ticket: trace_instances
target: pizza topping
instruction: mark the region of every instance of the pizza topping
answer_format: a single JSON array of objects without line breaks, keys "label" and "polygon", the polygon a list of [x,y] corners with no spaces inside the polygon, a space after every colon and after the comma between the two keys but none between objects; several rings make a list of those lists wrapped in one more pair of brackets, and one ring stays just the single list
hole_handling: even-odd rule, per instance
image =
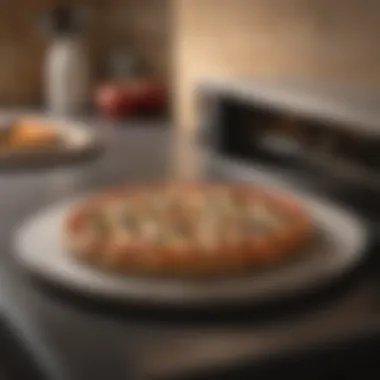
[{"label": "pizza topping", "polygon": [[252,219],[246,219],[243,224],[242,228],[244,232],[245,236],[249,237],[254,235],[258,235],[270,233],[272,230],[271,226],[266,223]]},{"label": "pizza topping", "polygon": [[207,250],[209,250],[215,248],[217,244],[218,240],[217,234],[212,230],[202,230],[198,235],[198,240],[197,238],[199,245]]},{"label": "pizza topping", "polygon": [[188,247],[188,242],[186,239],[179,235],[174,232],[169,233],[165,235],[164,245],[168,247],[173,250],[179,255],[183,254],[189,246]]},{"label": "pizza topping", "polygon": [[177,236],[182,239],[188,239],[190,236],[190,230],[188,225],[185,221],[181,221],[183,222],[179,222],[177,225],[170,227],[173,229],[173,233]]},{"label": "pizza topping", "polygon": [[116,250],[126,246],[127,245],[131,243],[131,235],[124,230],[122,229],[115,229],[113,232],[111,241],[113,246]]},{"label": "pizza topping", "polygon": [[75,250],[79,253],[86,255],[90,249],[94,246],[98,239],[98,235],[92,230],[88,228],[81,230],[81,234],[76,235],[76,236],[73,242],[70,242],[75,246]]},{"label": "pizza topping", "polygon": [[153,242],[157,240],[159,234],[158,225],[154,221],[150,220],[146,220],[140,224],[139,227],[139,231],[141,235],[142,238],[149,242]]},{"label": "pizza topping", "polygon": [[129,231],[137,231],[139,227],[139,218],[130,213],[123,213],[120,218],[119,222],[123,227],[125,229]]},{"label": "pizza topping", "polygon": [[91,212],[88,232],[83,237],[83,245],[90,244],[96,236],[107,236],[107,241],[116,249],[121,249],[137,242],[180,250],[181,253],[190,251],[196,247],[211,252],[225,243],[238,244],[245,244],[252,236],[272,233],[284,227],[288,218],[284,210],[277,211],[272,203],[265,198],[239,189],[217,186],[207,191],[196,190],[185,195],[177,189],[173,188],[157,190],[151,195],[149,191],[132,193],[125,198],[116,198],[103,203],[99,203],[98,209]]},{"label": "pizza topping", "polygon": [[108,224],[106,219],[101,213],[97,212],[93,214],[91,218],[91,226],[94,231],[98,234],[104,235],[105,234],[109,231]]},{"label": "pizza topping", "polygon": [[248,209],[248,217],[249,223],[251,223],[253,227],[262,230],[263,228],[276,229],[280,228],[282,226],[283,222],[278,213],[273,211],[266,205],[262,202],[253,202]]}]

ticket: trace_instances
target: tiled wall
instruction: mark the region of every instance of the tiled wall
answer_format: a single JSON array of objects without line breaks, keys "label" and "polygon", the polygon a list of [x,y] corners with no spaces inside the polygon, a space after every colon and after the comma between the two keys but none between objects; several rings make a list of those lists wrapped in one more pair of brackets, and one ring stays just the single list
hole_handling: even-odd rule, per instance
[{"label": "tiled wall", "polygon": [[195,84],[203,77],[212,76],[256,75],[273,77],[290,76],[320,78],[335,81],[343,81],[380,86],[380,48],[378,40],[380,29],[380,2],[376,0],[212,0],[173,0],[176,28],[174,55],[176,66],[176,119],[179,126],[190,128],[194,125],[196,118],[192,93]]},{"label": "tiled wall", "polygon": [[[89,50],[94,77],[101,77],[104,72],[104,62],[108,52],[114,47],[117,41],[123,43],[139,56],[142,67],[148,74],[168,78],[167,70],[170,57],[168,51],[169,47],[167,25],[168,0],[163,0],[66,0],[65,2],[87,7],[89,11],[89,21],[86,33],[86,39]],[[43,10],[52,6],[57,1],[53,0],[5,0],[0,2],[0,104],[27,104],[40,102],[42,97],[42,79],[44,58],[49,39],[38,30],[37,21]]]},{"label": "tiled wall", "polygon": [[132,48],[139,58],[143,69],[153,75],[169,79],[170,51],[171,45],[170,4],[170,0],[114,0],[113,6],[109,7],[108,16],[108,25],[113,35],[118,39],[124,40],[126,44]]}]

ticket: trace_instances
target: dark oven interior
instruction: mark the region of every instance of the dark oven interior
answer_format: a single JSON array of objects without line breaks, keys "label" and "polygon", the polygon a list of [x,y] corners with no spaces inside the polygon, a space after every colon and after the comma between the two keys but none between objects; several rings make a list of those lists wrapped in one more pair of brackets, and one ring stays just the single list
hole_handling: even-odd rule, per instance
[{"label": "dark oven interior", "polygon": [[266,107],[255,106],[227,98],[220,99],[219,110],[219,148],[222,153],[231,157],[238,157],[247,160],[253,160],[302,170],[334,173],[338,175],[343,171],[359,175],[366,175],[374,179],[378,176],[380,167],[380,140],[361,134],[359,125],[357,134],[335,120],[306,117],[295,113],[276,110]]},{"label": "dark oven interior", "polygon": [[337,120],[325,117],[312,117],[267,106],[257,105],[253,101],[249,102],[226,96],[218,96],[214,95],[211,102],[204,103],[205,115],[203,129],[208,146],[225,158],[241,160],[245,163],[254,163],[283,169],[292,175],[325,183],[335,191],[332,196],[368,214],[372,220],[380,221],[380,139],[361,133],[360,126],[347,126]]}]

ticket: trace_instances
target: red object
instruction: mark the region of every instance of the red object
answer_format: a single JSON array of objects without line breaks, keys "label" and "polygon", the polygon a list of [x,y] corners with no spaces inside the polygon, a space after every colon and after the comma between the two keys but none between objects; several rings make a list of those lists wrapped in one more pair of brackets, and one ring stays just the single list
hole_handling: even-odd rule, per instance
[{"label": "red object", "polygon": [[126,116],[142,112],[158,111],[165,106],[166,100],[166,91],[164,86],[160,83],[146,80],[147,81],[135,81],[123,83],[107,84],[102,86],[97,90],[95,98],[96,104],[103,113],[113,117],[117,117]]}]

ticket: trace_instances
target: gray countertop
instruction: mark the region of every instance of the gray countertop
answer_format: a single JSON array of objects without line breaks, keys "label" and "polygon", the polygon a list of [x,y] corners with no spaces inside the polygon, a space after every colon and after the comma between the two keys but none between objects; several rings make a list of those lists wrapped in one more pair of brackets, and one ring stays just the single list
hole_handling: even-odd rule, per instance
[{"label": "gray countertop", "polygon": [[[379,328],[379,319],[374,307],[375,287],[371,280],[364,280],[333,303],[295,319],[277,320],[264,326],[251,323],[238,326],[228,324],[207,325],[154,322],[147,319],[129,318],[121,320],[88,313],[61,301],[58,296],[49,295],[34,285],[12,258],[12,237],[16,228],[25,217],[43,207],[79,193],[122,181],[158,178],[180,174],[192,176],[196,173],[198,154],[186,137],[177,136],[173,145],[173,132],[158,125],[143,125],[118,127],[107,126],[105,154],[97,160],[72,167],[61,168],[54,170],[25,173],[0,173],[0,237],[1,257],[0,274],[2,302],[5,310],[20,327],[55,378],[75,380],[88,379],[124,379],[131,375],[138,379],[151,379],[177,373],[183,370],[206,367],[222,362],[226,364],[245,358],[259,359],[283,351],[341,337],[353,332],[369,331]],[[94,129],[101,122],[93,121]]]}]

